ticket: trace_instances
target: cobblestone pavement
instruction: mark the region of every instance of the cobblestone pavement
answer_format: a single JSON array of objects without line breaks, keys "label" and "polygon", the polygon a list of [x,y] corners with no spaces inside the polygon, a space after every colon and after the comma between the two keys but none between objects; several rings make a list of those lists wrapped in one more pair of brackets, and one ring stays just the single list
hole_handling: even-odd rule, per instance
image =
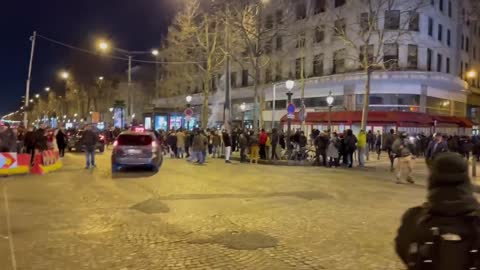
[{"label": "cobblestone pavement", "polygon": [[[65,166],[61,171],[45,176],[12,177],[0,179],[0,270],[30,269],[48,270],[113,269],[123,270],[138,269],[383,269],[404,269],[393,252],[393,241],[400,217],[406,208],[422,202],[426,193],[423,185],[395,185],[386,161],[372,162],[369,168],[348,170],[307,167],[282,167],[242,164],[226,164],[219,160],[209,160],[205,166],[197,166],[181,160],[166,159],[160,172],[156,175],[146,172],[121,173],[113,178],[110,172],[109,157],[107,153],[97,156],[98,170],[83,170],[83,154],[70,154],[64,159]],[[12,239],[8,237],[6,200],[9,206]],[[420,171],[415,174],[422,178],[424,172]]]}]

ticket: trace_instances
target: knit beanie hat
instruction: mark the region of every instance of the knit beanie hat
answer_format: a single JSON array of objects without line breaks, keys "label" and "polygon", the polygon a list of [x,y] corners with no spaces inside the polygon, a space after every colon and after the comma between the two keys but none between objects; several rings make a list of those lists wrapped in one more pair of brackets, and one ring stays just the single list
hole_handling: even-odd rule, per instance
[{"label": "knit beanie hat", "polygon": [[438,154],[438,156],[434,160],[431,168],[431,173],[429,179],[428,188],[431,189],[442,187],[453,187],[463,185],[471,185],[469,176],[468,163],[460,154],[449,152]]}]

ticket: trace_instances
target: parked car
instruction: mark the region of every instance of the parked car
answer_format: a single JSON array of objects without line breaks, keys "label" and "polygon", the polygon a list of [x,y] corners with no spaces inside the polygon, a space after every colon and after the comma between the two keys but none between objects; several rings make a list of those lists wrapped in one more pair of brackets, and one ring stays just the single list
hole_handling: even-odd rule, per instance
[{"label": "parked car", "polygon": [[[68,151],[75,151],[80,152],[84,151],[84,145],[82,145],[81,140],[84,131],[82,130],[74,134],[75,135],[68,136],[68,141],[67,143]],[[97,143],[96,144],[95,149],[102,153],[105,151],[105,144],[106,140],[105,139],[105,135],[101,133],[97,133],[98,137]]]},{"label": "parked car", "polygon": [[116,139],[113,145],[112,155],[111,159],[112,165],[112,174],[122,169],[134,167],[145,167],[157,172],[160,168],[163,161],[163,156],[161,146],[155,136],[154,133],[142,131],[142,132],[127,131],[121,133]]}]

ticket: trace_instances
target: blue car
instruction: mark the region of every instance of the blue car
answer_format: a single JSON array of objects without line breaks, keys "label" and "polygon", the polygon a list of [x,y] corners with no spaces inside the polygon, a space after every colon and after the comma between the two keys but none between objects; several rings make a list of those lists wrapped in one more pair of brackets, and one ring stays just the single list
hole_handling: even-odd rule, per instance
[{"label": "blue car", "polygon": [[111,157],[112,167],[112,174],[122,169],[126,169],[134,167],[142,167],[150,169],[156,172],[158,172],[163,161],[163,157],[161,147],[153,133],[149,132],[138,132],[128,131],[120,134],[117,138],[113,145],[112,158]]}]

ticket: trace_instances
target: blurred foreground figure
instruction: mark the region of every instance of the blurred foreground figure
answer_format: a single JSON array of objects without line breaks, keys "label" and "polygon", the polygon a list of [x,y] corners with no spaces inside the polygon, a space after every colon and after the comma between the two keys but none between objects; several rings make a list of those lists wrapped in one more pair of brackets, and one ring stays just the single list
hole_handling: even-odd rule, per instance
[{"label": "blurred foreground figure", "polygon": [[480,220],[479,205],[473,194],[473,187],[469,178],[467,161],[458,154],[454,153],[441,153],[433,160],[428,185],[428,192],[427,201],[424,205],[408,209],[402,219],[402,223],[395,240],[397,253],[410,270],[457,270],[480,269]]}]

